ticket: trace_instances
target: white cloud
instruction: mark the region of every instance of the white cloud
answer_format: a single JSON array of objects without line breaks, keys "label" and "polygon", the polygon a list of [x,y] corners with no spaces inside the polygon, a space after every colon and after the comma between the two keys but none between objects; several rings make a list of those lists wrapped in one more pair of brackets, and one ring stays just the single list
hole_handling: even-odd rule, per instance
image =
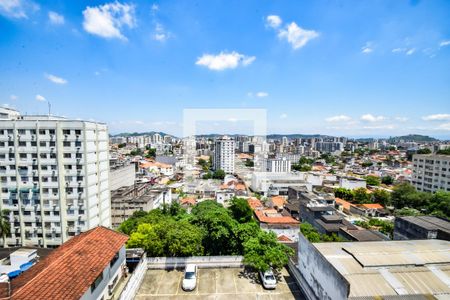
[{"label": "white cloud", "polygon": [[21,18],[28,18],[27,13],[29,11],[35,11],[39,10],[39,5],[38,5],[33,2],[26,0],[0,0],[0,14],[3,15],[7,17],[20,19]]},{"label": "white cloud", "polygon": [[285,119],[289,116],[285,113],[284,113],[280,115],[280,119]]},{"label": "white cloud", "polygon": [[405,52],[407,51],[407,48],[395,48],[391,51],[394,53],[398,53]]},{"label": "white cloud", "polygon": [[66,84],[68,81],[66,79],[50,74],[46,74],[48,73],[44,74],[45,78],[46,78],[50,81],[57,84]]},{"label": "white cloud", "polygon": [[260,98],[267,97],[270,95],[266,92],[257,92],[255,95],[255,96]]},{"label": "white cloud", "polygon": [[49,19],[50,23],[54,24],[55,25],[61,25],[65,23],[65,21],[64,16],[52,11],[51,10],[48,14]]},{"label": "white cloud", "polygon": [[430,115],[422,117],[423,120],[428,121],[443,121],[450,120],[450,114],[432,114],[434,115]]},{"label": "white cloud", "polygon": [[386,124],[388,125],[383,125],[367,126],[363,126],[363,129],[375,130],[378,129],[385,129],[383,130],[389,129],[389,130],[397,128],[395,127],[397,126],[390,124]]},{"label": "white cloud", "polygon": [[37,94],[35,98],[37,101],[46,101],[46,98],[41,95]]},{"label": "white cloud", "polygon": [[172,35],[170,32],[166,31],[162,24],[158,23],[155,26],[154,34],[152,36],[153,39],[158,41],[163,42],[170,38]]},{"label": "white cloud", "polygon": [[11,95],[10,96],[10,100],[13,100],[14,101],[18,99],[18,96],[17,96],[13,94]]},{"label": "white cloud", "polygon": [[293,49],[297,49],[301,48],[307,44],[311,40],[318,37],[319,33],[313,30],[307,30],[300,27],[294,22],[288,25],[283,29],[279,30],[278,37],[286,40],[290,43]]},{"label": "white cloud", "polygon": [[231,122],[236,122],[239,120],[235,118],[229,118],[228,121]]},{"label": "white cloud", "polygon": [[347,122],[351,120],[352,119],[348,116],[344,115],[336,115],[338,116],[333,116],[325,119],[327,123],[328,122],[332,123],[335,122]]},{"label": "white cloud", "polygon": [[361,48],[361,52],[365,54],[369,54],[369,53],[373,52],[373,50],[372,43],[370,42],[366,42],[366,44]]},{"label": "white cloud", "polygon": [[383,120],[386,118],[383,116],[375,116],[371,114],[364,114],[366,115],[362,115],[361,118],[362,121],[371,122],[378,122]]},{"label": "white cloud", "polygon": [[441,41],[439,45],[441,47],[449,46],[450,44],[450,40],[443,40],[445,41]]},{"label": "white cloud", "polygon": [[159,10],[159,6],[155,3],[153,4],[152,4],[151,8],[151,12],[154,13],[158,11]]},{"label": "white cloud", "polygon": [[406,50],[406,55],[413,55],[411,54],[415,53],[416,49],[414,48],[409,49],[407,52]]},{"label": "white cloud", "polygon": [[450,131],[450,123],[445,123],[440,125],[439,124],[438,129]]},{"label": "white cloud", "polygon": [[266,25],[272,28],[277,28],[282,24],[282,20],[279,16],[275,15],[270,15],[266,17]]},{"label": "white cloud", "polygon": [[83,24],[83,28],[89,33],[106,38],[117,38],[122,40],[126,40],[126,38],[121,31],[122,27],[126,26],[130,28],[134,27],[136,22],[134,13],[135,9],[133,5],[126,4],[122,4],[118,1],[94,7],[87,7],[83,12],[84,19]]},{"label": "white cloud", "polygon": [[395,117],[394,119],[399,122],[404,122],[408,121],[408,118],[404,117]]},{"label": "white cloud", "polygon": [[196,65],[204,66],[211,70],[220,71],[227,69],[234,69],[241,65],[244,66],[250,65],[256,58],[255,56],[247,56],[234,51],[230,53],[225,52],[221,52],[216,55],[209,54],[205,54],[198,58],[196,62]]}]

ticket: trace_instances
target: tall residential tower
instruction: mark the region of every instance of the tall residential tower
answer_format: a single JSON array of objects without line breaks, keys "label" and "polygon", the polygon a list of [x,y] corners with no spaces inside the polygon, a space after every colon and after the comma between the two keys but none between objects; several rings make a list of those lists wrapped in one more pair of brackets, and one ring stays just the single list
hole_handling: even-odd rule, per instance
[{"label": "tall residential tower", "polygon": [[0,181],[1,197],[0,208],[9,210],[9,218],[11,226],[11,233],[7,240],[8,245],[31,245],[47,247],[53,247],[61,244],[73,236],[100,225],[111,227],[111,220],[109,178],[108,132],[107,125],[88,121],[71,120],[53,116],[24,116],[12,109],[0,108]]},{"label": "tall residential tower", "polygon": [[214,154],[213,165],[213,169],[216,170],[222,169],[226,173],[230,174],[234,173],[235,153],[235,141],[225,135],[224,137],[216,139],[215,143]]}]

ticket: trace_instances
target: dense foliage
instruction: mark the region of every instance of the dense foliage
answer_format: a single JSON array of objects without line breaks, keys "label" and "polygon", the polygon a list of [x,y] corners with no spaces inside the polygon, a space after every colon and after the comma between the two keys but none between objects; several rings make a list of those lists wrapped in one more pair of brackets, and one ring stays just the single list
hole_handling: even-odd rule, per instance
[{"label": "dense foliage", "polygon": [[312,243],[325,242],[341,242],[346,240],[342,238],[333,233],[333,234],[329,235],[325,234],[321,234],[310,224],[306,222],[303,222],[300,226],[300,230],[303,235]]},{"label": "dense foliage", "polygon": [[403,183],[395,186],[391,195],[391,201],[395,208],[400,209],[407,207],[415,209],[423,213],[447,218],[450,218],[450,192],[438,191],[433,194],[429,193],[416,191],[414,187],[408,183]]},{"label": "dense foliage", "polygon": [[444,155],[450,155],[450,147],[445,149],[439,150],[435,153],[437,154]]},{"label": "dense foliage", "polygon": [[149,212],[137,212],[130,218],[120,225],[119,231],[131,236],[126,247],[143,247],[149,256],[184,256],[207,255],[244,255],[244,260],[246,264],[254,267],[259,270],[265,270],[270,266],[275,269],[287,264],[288,256],[293,254],[290,248],[278,242],[274,234],[263,231],[253,218],[253,212],[245,199],[233,198],[228,209],[212,200],[203,201],[192,208],[190,215],[177,203],[162,209],[155,209]]},{"label": "dense foliage", "polygon": [[392,222],[382,220],[373,218],[368,221],[355,221],[355,225],[360,226],[367,229],[375,229],[388,236],[391,238],[393,237],[394,225],[394,223]]},{"label": "dense foliage", "polygon": [[368,185],[375,186],[379,186],[381,182],[380,178],[376,176],[370,175],[369,175],[365,177],[366,183]]},{"label": "dense foliage", "polygon": [[226,175],[224,171],[220,169],[217,170],[213,172],[208,172],[207,174],[203,175],[203,179],[216,179],[223,180],[225,176]]},{"label": "dense foliage", "polygon": [[430,149],[426,148],[422,149],[417,150],[417,154],[431,154],[432,152]]}]

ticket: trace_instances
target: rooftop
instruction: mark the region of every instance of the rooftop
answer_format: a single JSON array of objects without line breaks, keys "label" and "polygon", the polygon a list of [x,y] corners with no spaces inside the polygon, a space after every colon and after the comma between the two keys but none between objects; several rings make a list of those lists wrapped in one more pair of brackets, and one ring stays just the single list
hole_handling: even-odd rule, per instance
[{"label": "rooftop", "polygon": [[400,217],[397,219],[404,220],[405,220],[411,223],[415,224],[428,230],[441,230],[450,233],[450,221],[441,218],[430,216],[406,216],[404,217]]},{"label": "rooftop", "polygon": [[350,297],[360,297],[378,295],[439,294],[450,296],[450,287],[448,283],[448,275],[450,271],[450,242],[439,240],[415,240],[413,241],[384,241],[362,242],[326,243],[314,243],[313,245],[327,260],[350,284]]},{"label": "rooftop", "polygon": [[97,227],[74,237],[56,249],[44,259],[15,279],[11,281],[12,299],[30,300],[39,299],[80,299],[97,277],[102,270],[108,265],[113,257],[124,245],[128,238],[128,236],[104,227]]}]

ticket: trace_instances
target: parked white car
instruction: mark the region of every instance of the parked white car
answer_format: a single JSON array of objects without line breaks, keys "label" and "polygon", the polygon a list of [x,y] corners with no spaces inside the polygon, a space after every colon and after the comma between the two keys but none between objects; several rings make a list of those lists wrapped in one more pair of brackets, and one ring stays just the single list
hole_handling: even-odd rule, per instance
[{"label": "parked white car", "polygon": [[195,289],[196,288],[197,280],[197,266],[194,264],[187,264],[185,269],[183,278],[182,283],[182,289],[186,291],[191,291]]},{"label": "parked white car", "polygon": [[259,272],[262,284],[264,288],[269,289],[275,289],[276,287],[277,282],[272,270],[270,268],[270,270],[263,272]]}]

